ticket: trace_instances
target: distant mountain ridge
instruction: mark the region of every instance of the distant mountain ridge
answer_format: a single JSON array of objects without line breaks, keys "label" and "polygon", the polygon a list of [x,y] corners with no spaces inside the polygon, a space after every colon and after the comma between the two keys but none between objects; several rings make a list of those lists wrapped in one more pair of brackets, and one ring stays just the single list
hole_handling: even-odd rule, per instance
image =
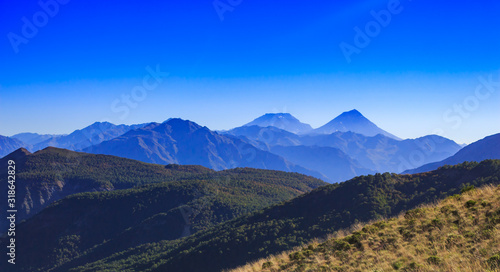
[{"label": "distant mountain ridge", "polygon": [[[155,123],[132,125],[116,125],[106,122],[98,122],[67,135],[41,135],[33,133],[22,133],[14,136],[35,144],[21,143],[16,139],[7,137],[0,141],[0,152],[5,149],[4,155],[22,146],[33,152],[49,146],[94,153],[110,154],[152,163],[165,164],[173,163],[182,164],[197,164],[217,170],[239,167],[250,167],[288,171],[296,171],[332,182],[336,182],[351,178],[361,173],[365,174],[377,172],[400,172],[426,164],[442,160],[456,153],[461,147],[455,143],[442,137],[430,135],[415,139],[398,140],[395,136],[384,132],[355,109],[341,114],[326,125],[314,130],[288,113],[280,113],[266,114],[243,126],[226,131],[215,132],[191,122],[187,129],[179,123],[166,129],[161,128],[166,124],[174,124],[178,118],[169,119],[161,124]],[[298,146],[304,146],[300,149],[303,156],[297,156],[293,153],[285,150],[299,150]],[[324,129],[330,129],[334,133],[324,134],[319,132],[330,132]],[[318,162],[312,165],[311,161]],[[148,129],[139,130],[144,127]]]},{"label": "distant mountain ridge", "polygon": [[275,146],[271,147],[271,152],[281,156],[291,162],[319,172],[323,174],[328,178],[327,182],[339,182],[347,180],[360,175],[374,174],[376,171],[365,168],[357,161],[351,158],[339,149],[331,147],[307,146],[300,145],[298,146]]},{"label": "distant mountain ridge", "polygon": [[[334,153],[339,153],[328,148],[336,148],[343,152],[351,161],[357,161],[360,165],[341,168],[336,168],[338,175],[332,176],[333,172],[326,176],[331,180],[338,181],[343,177],[353,178],[356,171],[352,171],[352,167],[365,168],[361,173],[369,173],[364,170],[370,170],[374,172],[394,172],[399,173],[407,169],[427,163],[441,160],[453,155],[461,148],[453,141],[437,135],[429,135],[414,139],[398,140],[379,134],[372,136],[367,136],[349,131],[345,132],[335,132],[331,134],[312,134],[298,135],[273,127],[266,127],[250,126],[235,128],[224,133],[234,136],[246,141],[259,148],[273,152],[273,147],[285,146],[283,147],[301,146],[316,147],[317,154],[328,155],[315,167],[305,165],[309,162],[317,159],[312,152],[309,156],[296,156],[295,159],[300,159],[300,162],[294,161],[298,164],[320,172],[320,163],[326,166],[329,162],[334,170],[337,160],[328,160],[333,158]],[[418,160],[413,159],[417,155]],[[285,154],[276,153],[281,156]]]},{"label": "distant mountain ridge", "polygon": [[0,158],[1,158],[14,151],[17,149],[22,147],[26,145],[25,143],[17,139],[0,135]]},{"label": "distant mountain ridge", "polygon": [[76,130],[69,135],[57,136],[52,137],[44,141],[38,143],[33,146],[32,151],[40,150],[49,146],[73,150],[81,150],[85,148],[119,136],[133,129],[140,128],[146,124],[128,125],[117,125],[107,122],[96,122],[82,129]]},{"label": "distant mountain ridge", "polygon": [[381,134],[390,138],[401,140],[400,138],[380,128],[365,117],[361,113],[355,109],[350,111],[344,112],[326,124],[312,131],[312,133],[321,134],[330,134],[336,132],[345,132],[349,131],[353,132],[367,136],[376,136],[377,134]]},{"label": "distant mountain ridge", "polygon": [[310,175],[320,178],[326,178],[319,173],[291,163],[279,156],[257,148],[239,139],[219,134],[188,120],[174,118],[161,123],[151,123],[141,128],[133,130],[111,140],[87,148],[82,151],[90,153],[112,155],[133,159],[145,162],[160,164],[186,164],[201,165],[216,170],[221,170],[239,167],[247,167],[294,172]]},{"label": "distant mountain ridge", "polygon": [[491,135],[484,138],[471,144],[466,146],[452,156],[440,161],[432,163],[426,164],[417,168],[413,169],[407,170],[403,173],[410,174],[425,172],[434,170],[440,167],[446,165],[453,165],[465,162],[466,161],[474,161],[479,162],[488,159],[500,159],[500,133]]},{"label": "distant mountain ridge", "polygon": [[287,131],[297,134],[303,134],[312,131],[312,127],[308,124],[303,123],[289,113],[268,113],[244,125],[245,126],[255,126],[266,127],[271,126]]},{"label": "distant mountain ridge", "polygon": [[269,151],[270,147],[278,145],[285,146],[292,146],[301,145],[302,137],[298,135],[293,133],[273,126],[263,127],[255,125],[250,126],[245,126],[234,128],[230,130],[222,132],[220,133],[226,135],[230,135],[241,138],[242,140],[250,142],[251,144],[264,150]]},{"label": "distant mountain ridge", "polygon": [[12,136],[11,137],[19,140],[29,145],[34,145],[52,138],[65,136],[66,135],[48,134],[28,133],[30,132],[26,133],[22,133],[16,134]]},{"label": "distant mountain ridge", "polygon": [[398,140],[402,140],[400,138],[380,128],[364,116],[357,110],[354,109],[349,111],[344,112],[336,117],[326,124],[318,128],[314,129],[308,124],[300,122],[297,118],[288,113],[267,113],[244,125],[242,127],[258,126],[261,127],[275,127],[298,135],[307,134],[331,134],[337,132],[346,132],[350,131],[367,136],[375,136],[379,134]]},{"label": "distant mountain ridge", "polygon": [[96,122],[86,127],[75,131],[66,135],[29,133],[29,132],[16,134],[10,137],[0,136],[5,138],[0,138],[0,158],[6,155],[20,147],[23,147],[32,152],[38,151],[50,146],[53,147],[62,148],[77,151],[81,150],[90,146],[95,145],[107,140],[115,138],[131,130],[139,128],[146,124],[126,125],[125,124],[117,125],[107,122]]}]

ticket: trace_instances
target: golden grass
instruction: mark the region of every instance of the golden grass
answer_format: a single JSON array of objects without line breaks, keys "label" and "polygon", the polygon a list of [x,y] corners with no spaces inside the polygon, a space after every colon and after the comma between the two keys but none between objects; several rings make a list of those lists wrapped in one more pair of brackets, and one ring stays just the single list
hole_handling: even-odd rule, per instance
[{"label": "golden grass", "polygon": [[280,271],[380,271],[424,272],[433,271],[456,272],[473,272],[500,271],[500,259],[494,259],[494,255],[500,254],[500,187],[486,186],[481,188],[448,198],[440,202],[420,207],[390,219],[352,226],[349,230],[340,230],[330,236],[323,242],[316,240],[306,246],[258,260],[233,270],[231,272]]}]

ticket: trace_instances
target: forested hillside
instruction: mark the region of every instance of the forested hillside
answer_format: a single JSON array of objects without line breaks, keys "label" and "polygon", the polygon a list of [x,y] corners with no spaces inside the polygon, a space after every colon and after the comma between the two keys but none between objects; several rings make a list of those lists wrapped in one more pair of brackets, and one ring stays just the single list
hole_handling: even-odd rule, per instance
[{"label": "forested hillside", "polygon": [[498,184],[500,176],[500,160],[487,160],[480,163],[468,163],[440,168],[436,171],[412,175],[380,174],[358,177],[343,183],[325,186],[291,200],[230,221],[179,240],[150,243],[116,253],[112,251],[89,252],[61,267],[55,271],[67,271],[72,267],[74,271],[119,270],[162,271],[218,271],[242,265],[247,262],[302,245],[315,238],[322,237],[353,224],[398,215],[400,212],[414,208],[419,205],[432,202],[460,192],[462,188],[470,185],[479,186],[487,184]]}]

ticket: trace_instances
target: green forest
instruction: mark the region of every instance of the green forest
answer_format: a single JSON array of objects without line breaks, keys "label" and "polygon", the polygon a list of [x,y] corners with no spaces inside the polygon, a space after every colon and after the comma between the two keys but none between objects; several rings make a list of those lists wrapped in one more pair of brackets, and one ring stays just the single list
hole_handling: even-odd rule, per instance
[{"label": "green forest", "polygon": [[[191,214],[195,220],[190,225],[197,233],[180,239],[169,239],[166,231],[161,235],[153,228],[140,234],[142,228],[164,222],[169,218],[183,219],[179,208],[153,215],[138,223],[136,228],[127,229],[108,240],[103,237],[104,241],[98,245],[98,238],[93,246],[79,236],[71,236],[58,241],[53,259],[45,260],[44,267],[54,267],[53,271],[217,271],[236,267],[260,258],[306,244],[315,238],[324,238],[329,234],[357,223],[395,216],[404,211],[460,193],[466,187],[500,183],[500,160],[487,160],[480,163],[473,162],[443,167],[435,171],[412,175],[382,174],[360,176],[342,183],[323,186],[284,202],[261,209],[256,208],[255,196],[245,197],[221,183],[216,183],[212,190],[226,191],[216,199],[207,196],[206,203],[190,207],[211,207]],[[129,219],[123,219],[119,212],[116,220],[111,214],[103,212],[101,223],[106,217],[123,229],[122,222],[131,222],[135,217],[129,215],[136,209],[143,209],[144,217],[149,208],[152,215],[156,212],[150,203],[166,205],[169,191],[188,187],[187,193],[211,190],[200,187],[203,181],[181,181],[176,183],[151,185],[127,190],[119,190],[112,192],[86,193],[73,196],[56,203],[26,223],[49,216],[51,211],[79,201],[90,201],[83,214],[91,213],[94,217],[100,204],[90,204],[107,201],[108,205],[119,205]],[[210,211],[220,211],[237,209],[225,217],[213,216]],[[281,182],[276,179],[276,183],[260,191],[266,195]],[[181,202],[188,202],[194,197],[189,194],[181,195],[178,190],[175,195],[185,197]],[[254,171],[249,169],[236,169],[227,172],[239,172]],[[135,236],[138,246],[131,243]],[[36,271],[28,266],[26,271]],[[40,260],[34,255],[31,260]],[[66,237],[56,233],[56,237]],[[261,206],[272,205],[268,202]],[[209,225],[210,218],[215,219]],[[40,267],[38,263],[31,267]],[[106,234],[105,227],[101,233]]]}]

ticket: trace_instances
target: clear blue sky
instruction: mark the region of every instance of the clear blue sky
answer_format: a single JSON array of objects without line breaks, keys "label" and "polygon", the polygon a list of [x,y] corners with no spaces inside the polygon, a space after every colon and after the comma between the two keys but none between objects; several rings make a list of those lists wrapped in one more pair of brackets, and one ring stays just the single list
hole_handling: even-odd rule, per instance
[{"label": "clear blue sky", "polygon": [[[241,125],[267,112],[288,112],[314,127],[324,124],[342,112],[356,108],[383,129],[403,138],[413,138],[437,132],[460,143],[468,143],[500,131],[500,86],[475,92],[481,77],[500,82],[500,3],[496,1],[459,1],[401,0],[399,6],[388,0],[346,1],[308,1],[218,0],[218,8],[231,8],[219,15],[212,0],[194,1],[90,1],[65,0],[66,4],[48,5],[48,12],[35,1],[0,0],[0,135],[12,135],[19,132],[68,133],[97,121],[131,124],[165,120],[171,117],[189,119],[213,129],[227,129]],[[371,11],[378,12],[392,9],[391,20],[355,53],[349,55],[350,63],[339,46],[343,43],[355,46],[356,26],[366,34],[366,25],[374,27]],[[150,78],[147,82],[152,89],[139,93],[144,77],[149,74],[147,66],[168,73],[159,84]],[[128,105],[123,98],[135,91],[137,101],[131,100]],[[44,3],[58,3],[50,0],[40,0]]]}]

